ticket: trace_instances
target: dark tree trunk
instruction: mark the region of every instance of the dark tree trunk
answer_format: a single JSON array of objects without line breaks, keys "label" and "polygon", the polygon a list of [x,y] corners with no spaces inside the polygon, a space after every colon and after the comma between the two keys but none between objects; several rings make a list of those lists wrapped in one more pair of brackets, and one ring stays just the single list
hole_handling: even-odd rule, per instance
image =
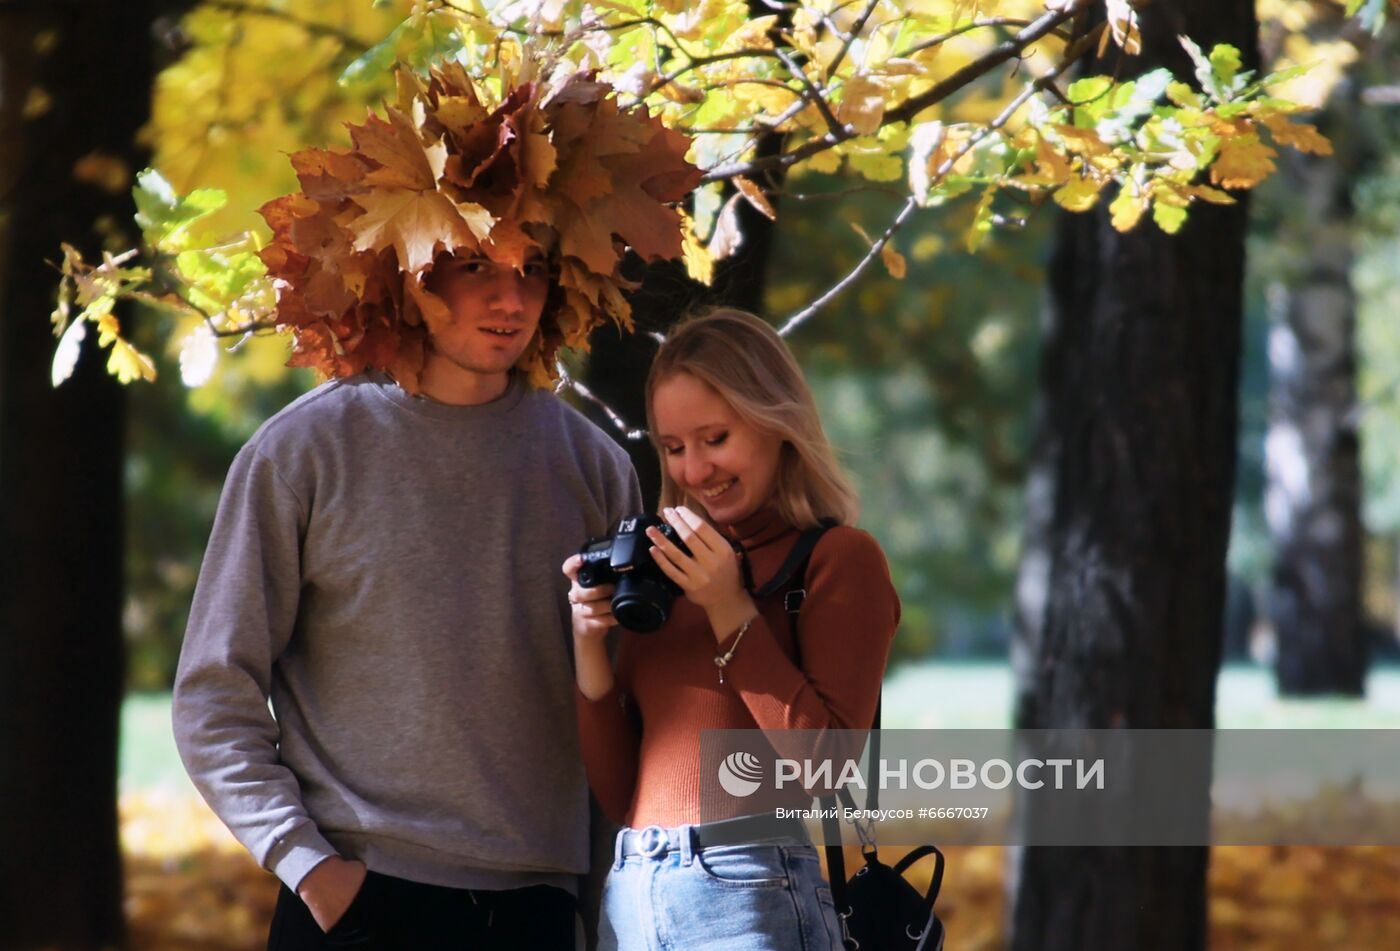
[{"label": "dark tree trunk", "polygon": [[[642,269],[633,255],[629,257],[628,277],[644,282],[631,299],[637,333],[623,335],[606,326],[593,333],[585,376],[589,389],[636,431],[646,426],[644,383],[658,344],[652,334],[663,334],[691,307],[709,304],[733,306],[761,314],[769,252],[775,231],[774,223],[742,199],[737,205],[742,242],[734,254],[716,263],[713,282],[708,288],[689,278],[682,262],[669,262]],[[647,439],[625,439],[608,416],[593,404],[582,407],[595,422],[616,437],[628,451],[638,475],[646,509],[655,509],[660,494],[660,469],[656,453]],[[759,139],[757,156],[780,154],[784,137],[771,133]],[[778,190],[784,182],[783,170],[773,170],[758,181],[767,189]],[[775,13],[764,0],[748,0],[750,16],[759,17]],[[790,27],[791,11],[779,8],[774,29]],[[775,210],[779,205],[776,195],[771,195]]]},{"label": "dark tree trunk", "polygon": [[34,3],[0,3],[0,500],[0,540],[6,553],[0,592],[0,835],[6,855],[0,863],[0,947],[84,949],[124,944],[116,803],[118,724],[125,669],[121,623],[123,510],[122,473],[124,394],[89,341],[74,378],[56,391],[48,379],[55,340],[48,328],[58,274],[44,262],[61,258],[60,241],[76,243],[90,259],[101,251],[101,234],[123,248],[133,243],[128,185],[105,189],[76,180],[73,164],[93,152],[114,158],[133,171],[141,167],[132,142],[149,109],[151,12],[146,2]]},{"label": "dark tree trunk", "polygon": [[1296,277],[1270,288],[1270,420],[1265,453],[1268,482],[1264,506],[1274,545],[1275,560],[1268,612],[1277,638],[1276,675],[1281,695],[1363,694],[1367,652],[1361,600],[1362,566],[1361,480],[1356,400],[1355,297],[1351,285],[1354,218],[1350,192],[1358,156],[1348,154],[1358,135],[1347,84],[1342,85],[1326,113],[1338,152],[1332,156],[1285,154],[1279,158],[1280,189],[1289,197],[1288,222],[1280,232],[1290,240],[1298,263]]},{"label": "dark tree trunk", "polygon": [[[1168,237],[1146,221],[1128,235],[1113,231],[1103,202],[1092,214],[1062,216],[1052,261],[1041,372],[1036,471],[1043,504],[1033,522],[1045,534],[1027,540],[1020,600],[1022,624],[1016,721],[1020,728],[1208,728],[1213,726],[1214,687],[1221,651],[1225,574],[1235,462],[1246,209],[1195,206],[1181,234]],[[1207,848],[1024,848],[1016,856],[1012,946],[1017,949],[1179,950],[1205,947]],[[1255,14],[1247,1],[1163,0],[1142,10],[1143,54],[1117,63],[1126,77],[1164,64],[1186,78],[1193,73],[1175,36],[1188,34],[1206,50],[1219,41],[1240,47],[1249,67],[1257,63]],[[1092,72],[1112,73],[1113,61],[1095,63]],[[1209,789],[1191,789],[1181,795],[1206,798]]]},{"label": "dark tree trunk", "polygon": [[[741,199],[737,206],[742,243],[734,254],[716,263],[714,279],[709,288],[689,278],[683,264],[675,261],[649,266],[642,275],[642,287],[631,296],[636,333],[621,334],[611,327],[603,327],[593,333],[585,378],[589,389],[632,427],[639,430],[646,426],[644,383],[658,344],[651,333],[663,333],[692,307],[710,304],[734,306],[761,314],[769,252],[776,224]],[[618,438],[628,450],[639,478],[648,510],[656,506],[660,489],[660,472],[656,452],[646,439],[624,440],[601,410],[587,403],[583,407],[593,421]],[[781,149],[781,139],[771,136],[762,141],[759,154],[775,154]],[[630,276],[635,280],[640,275],[633,258]],[[781,185],[780,175],[764,182]]]}]

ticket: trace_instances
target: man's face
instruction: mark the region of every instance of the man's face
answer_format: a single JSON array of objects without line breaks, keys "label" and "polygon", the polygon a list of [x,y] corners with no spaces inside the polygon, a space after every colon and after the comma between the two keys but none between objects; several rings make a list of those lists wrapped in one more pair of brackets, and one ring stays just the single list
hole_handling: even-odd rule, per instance
[{"label": "man's face", "polygon": [[432,333],[433,348],[463,369],[482,374],[506,373],[521,357],[539,325],[550,284],[549,267],[541,252],[533,251],[520,272],[510,265],[497,263],[481,254],[467,253],[442,260],[429,276],[426,286],[445,301],[453,317],[449,326]]}]

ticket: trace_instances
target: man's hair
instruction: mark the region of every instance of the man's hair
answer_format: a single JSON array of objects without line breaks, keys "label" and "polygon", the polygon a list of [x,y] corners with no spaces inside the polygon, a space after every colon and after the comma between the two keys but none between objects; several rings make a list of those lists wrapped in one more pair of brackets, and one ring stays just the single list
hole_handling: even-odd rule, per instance
[{"label": "man's hair", "polygon": [[858,512],[858,498],[840,465],[822,426],[816,405],[802,372],[784,341],[769,324],[749,312],[720,306],[696,312],[675,327],[655,355],[646,384],[648,427],[661,461],[661,505],[673,506],[689,502],[699,513],[704,511],[668,476],[663,449],[657,439],[653,405],[656,387],[676,374],[687,373],[712,387],[746,423],[782,439],[776,489],[776,509],[786,522],[800,529],[815,527],[822,518],[833,518],[843,524],[853,523]]}]

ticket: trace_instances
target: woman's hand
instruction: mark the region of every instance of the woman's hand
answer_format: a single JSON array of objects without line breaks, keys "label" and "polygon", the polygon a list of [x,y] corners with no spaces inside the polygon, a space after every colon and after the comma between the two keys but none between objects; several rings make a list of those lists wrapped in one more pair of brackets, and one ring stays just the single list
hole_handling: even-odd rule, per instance
[{"label": "woman's hand", "polygon": [[561,569],[570,580],[571,623],[575,647],[575,671],[577,685],[586,698],[595,701],[606,695],[613,687],[614,675],[605,640],[608,631],[617,623],[613,615],[610,602],[614,589],[614,585],[603,585],[593,588],[579,586],[577,575],[582,562],[581,556],[575,553],[562,564]]},{"label": "woman's hand", "polygon": [[650,552],[657,566],[684,591],[687,598],[706,612],[718,642],[724,642],[743,622],[757,613],[756,606],[743,585],[740,557],[726,538],[711,525],[686,507],[663,509],[663,516],[692,554],[687,555],[655,527],[647,528],[647,534],[653,545]]},{"label": "woman's hand", "polygon": [[570,602],[572,628],[575,638],[583,640],[600,640],[618,623],[613,615],[610,602],[615,589],[615,585],[602,585],[591,588],[582,587],[578,582],[578,571],[582,564],[582,557],[578,554],[573,554],[562,564],[562,572],[572,581],[568,597]]}]

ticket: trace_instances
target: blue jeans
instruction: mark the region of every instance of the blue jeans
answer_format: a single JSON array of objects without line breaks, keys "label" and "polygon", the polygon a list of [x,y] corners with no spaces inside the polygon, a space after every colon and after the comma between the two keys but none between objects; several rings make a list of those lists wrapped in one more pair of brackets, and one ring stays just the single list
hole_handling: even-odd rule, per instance
[{"label": "blue jeans", "polygon": [[829,887],[822,877],[816,848],[806,844],[744,844],[695,849],[689,826],[647,833],[648,854],[623,853],[624,830],[618,834],[613,863],[604,886],[599,931],[599,951],[704,951],[842,951],[841,928]]}]

